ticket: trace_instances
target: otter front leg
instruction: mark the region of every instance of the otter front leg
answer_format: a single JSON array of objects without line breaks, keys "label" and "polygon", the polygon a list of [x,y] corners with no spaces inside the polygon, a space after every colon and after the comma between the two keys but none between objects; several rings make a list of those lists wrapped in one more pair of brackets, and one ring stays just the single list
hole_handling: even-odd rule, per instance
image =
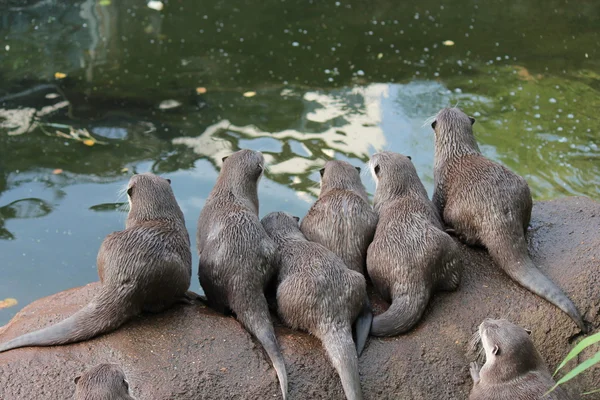
[{"label": "otter front leg", "polygon": [[470,365],[470,374],[474,384],[477,384],[480,380],[480,368],[477,363],[478,362],[471,362]]}]

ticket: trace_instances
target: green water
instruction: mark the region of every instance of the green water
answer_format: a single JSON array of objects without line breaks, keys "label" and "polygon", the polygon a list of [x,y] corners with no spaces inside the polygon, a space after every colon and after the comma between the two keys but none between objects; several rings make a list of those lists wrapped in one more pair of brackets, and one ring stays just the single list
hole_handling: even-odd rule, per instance
[{"label": "green water", "polygon": [[[578,194],[600,199],[599,99],[600,83],[600,3],[596,1],[355,1],[264,0],[260,1],[166,1],[160,12],[137,0],[71,1],[4,1],[0,3],[0,299],[17,298],[19,305],[0,311],[0,325],[8,321],[18,310],[35,299],[96,280],[95,255],[104,236],[124,227],[125,214],[118,210],[118,193],[132,173],[150,171],[170,178],[193,240],[196,220],[217,175],[221,157],[242,147],[263,151],[270,167],[260,186],[261,215],[281,209],[302,217],[318,193],[318,169],[333,156],[361,166],[373,152],[384,149],[410,154],[430,194],[432,189],[433,135],[425,120],[443,107],[457,104],[476,118],[475,133],[484,153],[526,177],[537,200]],[[88,131],[97,142],[91,146],[63,136],[73,131]],[[196,275],[195,243],[192,289],[200,291]],[[371,193],[375,186],[367,175],[362,179]]]}]

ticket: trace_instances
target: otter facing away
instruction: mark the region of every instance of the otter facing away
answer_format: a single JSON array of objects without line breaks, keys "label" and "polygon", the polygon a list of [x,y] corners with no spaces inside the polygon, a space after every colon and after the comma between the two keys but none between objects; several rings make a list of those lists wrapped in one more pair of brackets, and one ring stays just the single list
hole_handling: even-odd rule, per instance
[{"label": "otter facing away", "polygon": [[257,186],[263,172],[265,161],[263,155],[259,152],[248,150],[241,150],[223,159],[223,165],[217,181],[202,210],[198,221],[197,238],[199,257],[199,281],[205,293],[209,306],[222,313],[232,311],[247,330],[258,339],[270,358],[278,376],[283,397],[287,399],[287,375],[285,365],[274,331],[264,290],[277,271],[274,262],[276,254],[276,245],[266,233],[258,217],[258,201]]},{"label": "otter facing away", "polygon": [[503,166],[486,158],[481,153],[473,134],[472,125],[476,121],[457,108],[447,108],[440,111],[432,125],[435,132],[435,154],[434,177],[435,185],[433,201],[445,223],[451,229],[467,244],[485,246],[493,260],[514,280],[527,289],[553,304],[569,315],[583,332],[587,331],[585,324],[574,304],[560,289],[535,266],[528,253],[527,242],[525,237],[531,216],[532,198],[527,182],[522,178]]},{"label": "otter facing away", "polygon": [[159,312],[171,307],[174,303],[186,300],[186,292],[190,284],[191,274],[191,257],[189,236],[185,226],[183,214],[178,205],[168,180],[149,173],[133,175],[129,182],[127,191],[130,207],[125,230],[112,233],[105,238],[98,252],[97,261],[98,272],[101,283],[99,290],[88,305],[70,317],[54,325],[18,337],[0,345],[0,352],[20,347],[61,345],[90,339],[98,335],[114,331],[132,317],[144,311]]},{"label": "otter facing away", "polygon": [[409,157],[390,152],[381,152],[372,156],[369,164],[377,185],[374,200],[374,207],[379,217],[377,228],[374,239],[368,249],[367,260],[367,269],[374,286],[386,301],[392,304],[387,311],[374,317],[370,334],[376,336],[391,336],[407,332],[420,320],[433,293],[438,290],[452,291],[457,289],[460,281],[462,266],[458,246],[450,236],[442,230],[442,225],[439,217],[423,186]]},{"label": "otter facing away", "polygon": [[548,394],[544,396],[555,384],[541,356],[536,349],[529,335],[528,331],[506,320],[498,320],[486,319],[480,324],[476,338],[481,341],[485,354],[486,362],[480,370],[476,362],[471,363],[470,371],[474,384],[468,400],[536,400],[540,399],[555,400],[570,400],[571,398],[562,388],[558,387]]},{"label": "otter facing away", "polygon": [[90,369],[74,379],[76,386],[74,400],[135,400],[129,393],[129,384],[123,371],[117,364],[100,364]]},{"label": "otter facing away", "polygon": [[352,325],[357,319],[367,300],[366,283],[362,274],[347,268],[339,257],[322,245],[307,240],[298,227],[298,218],[282,212],[268,214],[263,218],[262,223],[266,231],[278,246],[277,262],[280,267],[278,279],[277,296],[278,312],[284,322],[292,328],[305,330],[320,339],[333,365],[341,379],[342,384],[347,400],[362,400],[357,354],[352,337]]},{"label": "otter facing away", "polygon": [[[360,177],[360,169],[344,161],[333,160],[326,163],[320,171],[321,177],[321,190],[318,198],[300,224],[300,229],[308,240],[321,244],[341,258],[346,266],[353,270],[364,274],[368,247],[373,238],[377,224],[377,215],[372,209]],[[370,331],[373,316],[369,302],[366,302],[356,325],[357,350],[360,357]]]}]

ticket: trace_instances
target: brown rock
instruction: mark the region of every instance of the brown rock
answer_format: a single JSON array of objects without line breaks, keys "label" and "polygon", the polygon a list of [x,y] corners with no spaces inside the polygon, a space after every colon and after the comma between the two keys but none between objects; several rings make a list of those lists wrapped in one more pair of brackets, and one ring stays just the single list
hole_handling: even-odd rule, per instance
[{"label": "brown rock", "polygon": [[[74,393],[73,378],[91,366],[103,362],[120,363],[128,377],[133,395],[140,399],[255,399],[280,398],[276,375],[261,348],[233,318],[221,316],[202,306],[177,306],[167,313],[139,317],[115,332],[83,343],[57,347],[19,349],[0,354],[0,399],[67,399]],[[362,386],[366,399],[465,399],[471,387],[468,369],[467,341],[485,317],[505,317],[524,327],[532,329],[533,340],[550,367],[554,368],[579,338],[576,327],[566,315],[548,303],[518,286],[497,269],[483,250],[464,247],[465,271],[462,284],[457,292],[436,295],[421,323],[409,334],[389,339],[371,339],[360,360]],[[597,332],[600,325],[600,205],[586,198],[568,198],[535,204],[530,232],[530,249],[536,263],[567,293]],[[277,333],[288,367],[290,382],[290,399],[344,399],[341,384],[317,340],[307,335],[279,327]],[[88,302],[97,288],[95,283],[81,288],[72,289],[37,301],[24,308],[12,321],[0,330],[1,341],[64,319]],[[596,368],[569,382],[567,388],[574,393],[600,387],[600,368]]]}]

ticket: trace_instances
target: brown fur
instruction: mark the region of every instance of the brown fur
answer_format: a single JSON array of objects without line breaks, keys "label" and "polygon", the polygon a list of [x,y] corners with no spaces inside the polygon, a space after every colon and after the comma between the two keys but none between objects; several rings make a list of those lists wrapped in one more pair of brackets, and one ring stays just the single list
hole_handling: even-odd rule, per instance
[{"label": "brown fur", "polygon": [[458,248],[450,236],[443,231],[440,219],[423,186],[412,163],[408,157],[393,152],[382,152],[374,155],[369,162],[372,173],[377,182],[377,187],[374,200],[374,209],[378,213],[379,219],[374,239],[368,250],[367,267],[369,275],[375,287],[386,301],[391,303],[390,308],[384,313],[374,317],[371,332],[375,336],[391,336],[406,332],[412,328],[421,318],[432,295],[436,290],[456,290],[460,280],[462,265]]},{"label": "brown fur", "polygon": [[199,280],[210,306],[220,312],[233,311],[239,320],[259,341],[265,349],[273,363],[279,379],[283,397],[287,399],[287,375],[283,358],[275,335],[264,292],[267,285],[276,272],[274,261],[276,254],[276,246],[265,231],[258,217],[258,203],[257,186],[264,170],[264,159],[261,153],[249,150],[240,150],[226,158],[216,183],[205,204],[198,221],[197,242],[200,261],[199,266]]},{"label": "brown fur", "polygon": [[80,376],[76,377],[74,381],[76,385],[74,400],[135,400],[129,393],[129,384],[123,371],[117,364],[100,364],[88,370]]},{"label": "brown fur", "polygon": [[541,356],[536,349],[529,335],[526,330],[505,320],[499,320],[485,319],[479,327],[478,333],[485,351],[486,362],[480,370],[476,363],[471,363],[471,373],[474,384],[468,400],[537,400],[541,399],[556,400],[568,400],[572,398],[559,386],[547,396],[542,396],[555,384]]},{"label": "brown fur", "polygon": [[321,340],[341,380],[347,399],[352,400],[362,399],[358,369],[358,360],[352,337],[351,327],[365,305],[367,297],[365,280],[362,274],[348,269],[341,259],[324,246],[307,240],[299,229],[297,219],[286,213],[280,212],[269,214],[263,218],[262,223],[266,231],[278,246],[278,255],[277,262],[280,267],[277,292],[278,312],[284,322],[291,328],[306,330]]},{"label": "brown fur", "polygon": [[186,292],[190,284],[191,274],[191,257],[189,237],[182,214],[168,180],[152,174],[148,173],[133,176],[130,180],[128,190],[130,207],[125,230],[108,235],[103,242],[98,253],[97,264],[101,285],[99,292],[86,307],[61,322],[46,328],[23,335],[0,345],[0,352],[20,347],[61,345],[90,339],[101,334],[114,331],[129,319],[143,311],[160,312],[185,299]]},{"label": "brown fur", "polygon": [[377,216],[369,203],[366,191],[360,179],[360,170],[345,161],[328,161],[321,171],[321,191],[318,199],[303,219],[300,228],[305,237],[309,240],[323,245],[342,259],[348,268],[364,274],[365,268],[367,249],[373,238],[377,223]]},{"label": "brown fur", "polygon": [[447,108],[440,111],[432,125],[435,131],[435,165],[434,170],[435,188],[433,201],[444,221],[467,244],[485,246],[493,259],[510,277],[529,290],[547,300],[568,314],[585,333],[586,328],[578,311],[569,298],[549,279],[538,270],[529,256],[525,237],[531,215],[532,197],[526,181],[503,166],[484,157],[480,151],[473,134],[472,125],[475,121],[457,108]]}]

